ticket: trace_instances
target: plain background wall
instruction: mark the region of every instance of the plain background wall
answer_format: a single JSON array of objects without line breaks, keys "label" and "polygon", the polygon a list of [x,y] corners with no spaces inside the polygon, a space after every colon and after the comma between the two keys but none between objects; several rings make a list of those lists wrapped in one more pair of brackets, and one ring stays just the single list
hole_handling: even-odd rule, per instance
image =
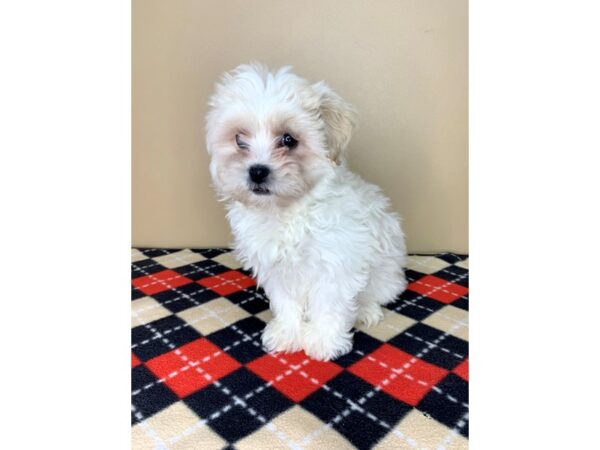
[{"label": "plain background wall", "polygon": [[255,59],[274,67],[290,64],[298,74],[312,81],[326,80],[340,95],[358,107],[361,121],[349,148],[349,166],[369,181],[380,185],[403,218],[410,252],[449,251],[468,252],[468,159],[467,136],[468,36],[466,0],[316,0],[312,1],[264,0],[133,0],[132,239],[133,246],[176,247],[227,246],[231,239],[222,204],[217,203],[211,190],[204,136],[204,116],[214,83],[223,71]]}]

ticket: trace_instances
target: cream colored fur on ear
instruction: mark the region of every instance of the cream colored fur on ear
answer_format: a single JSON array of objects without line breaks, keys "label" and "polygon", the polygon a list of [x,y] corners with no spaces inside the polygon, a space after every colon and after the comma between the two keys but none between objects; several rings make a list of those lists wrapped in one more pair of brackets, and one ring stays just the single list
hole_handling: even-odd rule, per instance
[{"label": "cream colored fur on ear", "polygon": [[319,96],[319,111],[326,127],[327,142],[330,153],[330,159],[339,165],[343,158],[343,153],[347,147],[357,123],[358,116],[357,112],[353,106],[345,101],[324,82],[320,81],[312,86]]}]

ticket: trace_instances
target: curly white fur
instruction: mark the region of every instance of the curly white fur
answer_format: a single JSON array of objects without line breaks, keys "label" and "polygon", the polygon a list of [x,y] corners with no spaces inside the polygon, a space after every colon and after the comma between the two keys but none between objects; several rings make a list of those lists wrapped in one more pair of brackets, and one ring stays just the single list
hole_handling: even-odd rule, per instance
[{"label": "curly white fur", "polygon": [[[273,73],[260,64],[241,65],[223,77],[210,101],[211,109],[207,117],[207,146],[211,159],[210,168],[214,186],[221,200],[226,202],[229,220],[235,237],[235,250],[244,267],[251,270],[267,294],[274,317],[263,332],[263,343],[269,351],[293,352],[303,349],[309,356],[321,360],[329,360],[347,353],[352,347],[352,328],[357,320],[368,325],[376,324],[382,317],[381,305],[388,303],[404,290],[406,285],[403,269],[406,259],[405,243],[398,216],[389,210],[389,201],[376,186],[365,182],[346,168],[344,153],[356,122],[354,109],[322,82],[313,84],[295,75],[286,67]],[[271,170],[264,185],[269,190],[267,195],[255,193],[248,174],[249,168],[258,163]],[[284,132],[293,135],[299,143],[293,148],[282,147],[280,143]],[[242,136],[247,148],[240,148],[236,143],[236,135]]]}]

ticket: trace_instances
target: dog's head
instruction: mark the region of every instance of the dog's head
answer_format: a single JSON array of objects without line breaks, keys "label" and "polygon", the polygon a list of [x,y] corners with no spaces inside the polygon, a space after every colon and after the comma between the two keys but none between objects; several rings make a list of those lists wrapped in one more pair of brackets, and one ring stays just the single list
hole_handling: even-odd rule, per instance
[{"label": "dog's head", "polygon": [[207,116],[207,148],[211,158],[210,170],[214,186],[221,198],[226,200],[233,199],[249,204],[261,206],[273,204],[284,205],[303,196],[322,180],[332,174],[334,166],[340,163],[354,127],[356,114],[353,108],[334,92],[323,82],[312,84],[292,73],[287,66],[273,73],[259,63],[240,66],[223,76],[209,102],[211,108]]}]

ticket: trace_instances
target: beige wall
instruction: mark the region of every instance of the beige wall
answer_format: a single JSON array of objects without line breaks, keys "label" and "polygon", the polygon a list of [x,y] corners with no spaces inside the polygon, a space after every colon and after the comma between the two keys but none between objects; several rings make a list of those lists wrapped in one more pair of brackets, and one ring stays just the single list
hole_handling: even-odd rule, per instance
[{"label": "beige wall", "polygon": [[135,246],[225,246],[231,240],[222,205],[216,202],[209,186],[208,157],[205,150],[203,121],[207,99],[219,74],[241,63],[256,59],[272,66],[291,64],[299,74],[313,81],[323,79],[360,110],[360,125],[350,145],[349,165],[366,179],[380,185],[404,218],[410,252],[450,250],[467,253],[467,1],[461,0],[133,0],[133,108],[132,241]]}]

